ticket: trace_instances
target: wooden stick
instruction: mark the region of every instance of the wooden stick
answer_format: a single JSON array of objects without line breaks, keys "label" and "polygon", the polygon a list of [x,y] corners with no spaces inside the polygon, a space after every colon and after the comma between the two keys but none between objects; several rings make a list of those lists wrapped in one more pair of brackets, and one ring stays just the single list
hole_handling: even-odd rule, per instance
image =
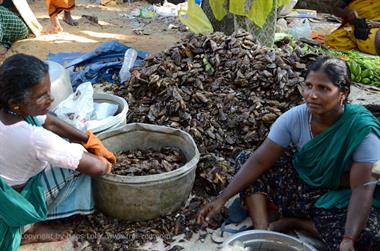
[{"label": "wooden stick", "polygon": [[34,14],[26,0],[12,0],[13,3],[24,21],[34,34],[36,37],[40,36],[42,30],[42,26],[37,19]]}]

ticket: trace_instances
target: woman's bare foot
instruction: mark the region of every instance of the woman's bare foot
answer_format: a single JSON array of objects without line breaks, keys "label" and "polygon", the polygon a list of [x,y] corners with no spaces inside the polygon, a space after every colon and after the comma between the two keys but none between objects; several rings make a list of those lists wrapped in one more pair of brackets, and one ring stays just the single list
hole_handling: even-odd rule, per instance
[{"label": "woman's bare foot", "polygon": [[320,238],[319,234],[314,224],[311,220],[307,219],[297,218],[285,217],[278,220],[271,223],[270,222],[269,228],[270,230],[280,232],[286,233],[293,229],[303,230],[307,232],[313,236],[317,238]]},{"label": "woman's bare foot", "polygon": [[56,225],[54,226],[47,223],[35,223],[28,231],[24,233],[22,237],[21,244],[25,244],[41,242],[51,242],[64,240],[68,238],[69,238],[72,233],[71,229]]},{"label": "woman's bare foot", "polygon": [[297,226],[295,226],[296,220],[295,218],[289,218],[283,217],[285,218],[282,218],[269,224],[269,230],[279,232],[285,233],[292,229],[293,229]]},{"label": "woman's bare foot", "polygon": [[59,33],[63,31],[63,29],[60,24],[58,18],[58,17],[56,14],[55,16],[51,16],[50,19],[52,27],[51,32],[54,33]]},{"label": "woman's bare foot", "polygon": [[78,24],[78,22],[73,19],[71,15],[70,11],[64,11],[64,14],[63,21],[72,26],[77,26]]}]

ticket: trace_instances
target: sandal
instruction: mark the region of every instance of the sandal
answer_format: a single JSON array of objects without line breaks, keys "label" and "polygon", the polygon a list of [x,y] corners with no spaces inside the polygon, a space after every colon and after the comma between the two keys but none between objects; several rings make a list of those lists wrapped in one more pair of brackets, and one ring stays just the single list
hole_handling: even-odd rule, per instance
[{"label": "sandal", "polygon": [[226,239],[235,234],[238,233],[249,230],[254,229],[252,225],[251,220],[248,216],[245,220],[238,224],[226,224],[226,222],[223,223],[219,229],[217,229],[212,233],[211,238],[212,241],[217,244],[222,244]]}]

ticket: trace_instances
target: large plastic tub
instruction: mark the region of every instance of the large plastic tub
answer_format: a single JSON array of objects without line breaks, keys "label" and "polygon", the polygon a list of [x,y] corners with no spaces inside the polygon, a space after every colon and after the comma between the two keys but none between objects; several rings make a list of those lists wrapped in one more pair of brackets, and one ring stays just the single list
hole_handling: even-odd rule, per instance
[{"label": "large plastic tub", "polygon": [[126,176],[110,174],[100,177],[93,178],[95,202],[96,207],[107,215],[122,219],[134,221],[149,220],[178,210],[184,203],[188,197],[192,189],[194,183],[196,167],[199,160],[200,155],[196,145],[192,137],[187,132],[172,128],[147,124],[134,123],[102,133],[98,135],[108,149],[114,152],[136,149],[143,149],[152,148],[158,151],[161,147],[168,146],[178,147],[183,153],[187,161],[185,165],[175,170],[165,173],[153,175],[141,176]]},{"label": "large plastic tub", "polygon": [[316,249],[298,239],[288,235],[276,232],[271,231],[259,230],[251,230],[238,233],[230,237],[223,243],[223,247],[230,245],[237,241],[242,243],[244,247],[250,248],[250,250],[261,251],[317,251]]}]

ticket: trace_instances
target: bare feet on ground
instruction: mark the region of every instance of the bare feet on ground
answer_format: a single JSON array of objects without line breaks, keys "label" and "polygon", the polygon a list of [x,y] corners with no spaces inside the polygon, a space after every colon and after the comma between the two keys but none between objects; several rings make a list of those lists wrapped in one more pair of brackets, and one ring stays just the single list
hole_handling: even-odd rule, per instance
[{"label": "bare feet on ground", "polygon": [[64,11],[64,14],[63,21],[72,26],[77,26],[78,24],[78,22],[73,19],[70,12],[68,11]]},{"label": "bare feet on ground", "polygon": [[35,223],[28,231],[24,233],[22,237],[21,244],[27,244],[41,242],[48,242],[61,241],[66,239],[69,238],[72,233],[72,229],[66,228],[62,226],[52,225],[48,223]]},{"label": "bare feet on ground", "polygon": [[60,24],[58,18],[58,17],[56,14],[55,16],[51,16],[50,19],[52,27],[50,32],[55,33],[59,33],[63,31],[63,29]]}]

